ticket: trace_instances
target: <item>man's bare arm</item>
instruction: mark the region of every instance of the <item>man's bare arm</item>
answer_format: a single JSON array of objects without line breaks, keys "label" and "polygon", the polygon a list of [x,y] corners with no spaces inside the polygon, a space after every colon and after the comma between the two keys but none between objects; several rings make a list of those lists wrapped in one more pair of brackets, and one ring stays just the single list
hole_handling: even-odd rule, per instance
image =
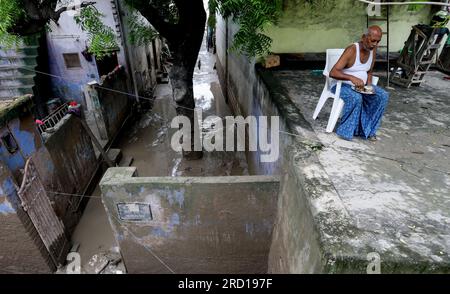
[{"label": "man's bare arm", "polygon": [[371,67],[368,73],[368,79],[367,83],[368,85],[372,85],[373,73],[374,66],[376,61],[377,52],[377,48],[375,48],[373,52],[373,58]]},{"label": "man's bare arm", "polygon": [[364,81],[354,76],[343,73],[343,71],[346,67],[355,58],[356,54],[356,47],[357,46],[353,45],[346,48],[346,49],[341,57],[333,68],[330,73],[330,77],[339,80],[351,81],[355,86],[364,86]]}]

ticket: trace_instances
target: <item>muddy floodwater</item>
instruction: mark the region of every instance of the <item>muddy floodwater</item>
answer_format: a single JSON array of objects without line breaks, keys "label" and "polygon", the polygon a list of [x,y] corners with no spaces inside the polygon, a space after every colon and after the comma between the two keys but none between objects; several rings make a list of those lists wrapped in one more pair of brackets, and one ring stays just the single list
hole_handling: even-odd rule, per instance
[{"label": "muddy floodwater", "polygon": [[[204,152],[204,158],[196,161],[183,160],[181,152],[174,151],[171,145],[171,137],[178,129],[171,129],[171,121],[176,115],[170,84],[158,85],[153,109],[143,115],[135,125],[125,132],[117,147],[121,149],[124,156],[131,156],[134,160],[132,165],[138,168],[138,175],[142,177],[157,176],[233,176],[248,175],[248,169],[244,152]],[[203,44],[194,76],[194,93],[197,107],[202,109],[202,115],[204,120],[209,116],[217,116],[221,118],[231,115],[230,109],[226,104],[220,86],[217,74],[214,68],[215,56],[206,50],[205,44]],[[203,137],[208,136],[210,129],[202,127]],[[203,123],[208,125],[208,119]]]}]

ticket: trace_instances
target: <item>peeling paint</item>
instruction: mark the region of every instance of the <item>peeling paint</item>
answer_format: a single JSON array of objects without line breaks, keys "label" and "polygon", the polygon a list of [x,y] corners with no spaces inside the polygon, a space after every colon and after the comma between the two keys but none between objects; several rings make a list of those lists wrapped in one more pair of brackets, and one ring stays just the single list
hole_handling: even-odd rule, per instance
[{"label": "peeling paint", "polygon": [[16,212],[11,205],[5,198],[0,204],[0,213],[5,215],[7,214],[14,213]]}]

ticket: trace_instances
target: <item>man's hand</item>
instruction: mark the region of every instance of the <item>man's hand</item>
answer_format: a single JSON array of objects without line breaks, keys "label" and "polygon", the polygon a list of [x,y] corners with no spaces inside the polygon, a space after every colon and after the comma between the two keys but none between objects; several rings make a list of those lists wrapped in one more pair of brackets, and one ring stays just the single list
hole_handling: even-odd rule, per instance
[{"label": "man's hand", "polygon": [[352,77],[350,81],[357,87],[364,87],[365,85],[364,81],[356,77]]},{"label": "man's hand", "polygon": [[330,77],[335,78],[333,79],[340,80],[349,81],[353,83],[356,87],[360,88],[365,86],[364,81],[354,76],[347,74],[343,72],[344,69],[349,67],[350,64],[354,61],[357,54],[355,45],[353,45],[346,48],[346,49],[340,58],[334,66],[330,72]]}]

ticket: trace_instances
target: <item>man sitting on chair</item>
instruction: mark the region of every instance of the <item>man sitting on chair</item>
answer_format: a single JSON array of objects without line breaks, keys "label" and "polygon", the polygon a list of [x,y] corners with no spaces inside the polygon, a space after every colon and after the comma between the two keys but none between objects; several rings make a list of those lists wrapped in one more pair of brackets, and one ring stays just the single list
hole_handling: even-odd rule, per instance
[{"label": "man sitting on chair", "polygon": [[[348,47],[331,71],[329,76],[335,79],[343,81],[340,96],[345,103],[339,127],[337,129],[337,135],[347,140],[351,140],[355,136],[359,136],[373,141],[377,140],[376,135],[390,95],[384,90],[372,84],[372,73],[375,62],[377,48],[382,38],[382,29],[378,26],[371,26],[362,37],[361,41],[353,44]],[[352,89],[352,85],[357,90],[363,90],[366,85],[366,89],[373,89],[374,95],[362,94]],[[333,86],[332,92],[335,92],[337,86]]]}]

